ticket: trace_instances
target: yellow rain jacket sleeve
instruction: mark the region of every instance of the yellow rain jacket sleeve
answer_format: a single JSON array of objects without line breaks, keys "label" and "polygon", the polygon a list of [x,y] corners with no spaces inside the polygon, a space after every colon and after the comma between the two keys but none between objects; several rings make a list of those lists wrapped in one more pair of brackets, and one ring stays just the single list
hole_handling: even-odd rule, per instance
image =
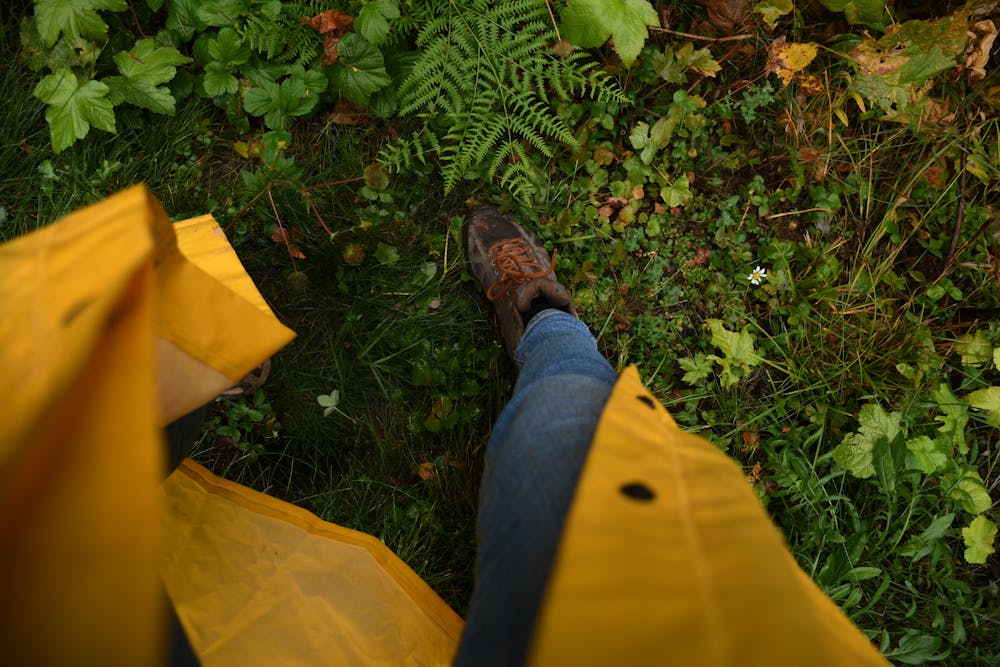
[{"label": "yellow rain jacket sleeve", "polygon": [[[0,430],[0,645],[9,664],[80,665],[157,665],[165,654],[165,595],[169,598],[204,665],[448,665],[461,635],[462,621],[420,578],[375,538],[321,521],[309,512],[217,477],[189,460],[161,484],[164,456],[159,427],[205,403],[293,338],[271,313],[211,216],[173,224],[146,188],[136,187],[0,248],[0,386],[6,387],[5,429]],[[531,665],[884,665],[877,651],[797,566],[736,466],[708,442],[680,431],[630,368],[621,377],[605,410],[573,504],[533,641]]]}]

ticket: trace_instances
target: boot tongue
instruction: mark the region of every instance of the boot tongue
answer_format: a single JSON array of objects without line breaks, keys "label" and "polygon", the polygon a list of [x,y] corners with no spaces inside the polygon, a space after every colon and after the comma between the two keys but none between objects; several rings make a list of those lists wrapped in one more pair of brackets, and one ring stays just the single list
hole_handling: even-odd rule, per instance
[{"label": "boot tongue", "polygon": [[526,312],[530,307],[533,300],[540,297],[545,299],[551,306],[561,309],[567,309],[571,307],[572,301],[572,296],[568,289],[553,280],[542,278],[531,281],[517,289],[515,304],[519,312]]}]

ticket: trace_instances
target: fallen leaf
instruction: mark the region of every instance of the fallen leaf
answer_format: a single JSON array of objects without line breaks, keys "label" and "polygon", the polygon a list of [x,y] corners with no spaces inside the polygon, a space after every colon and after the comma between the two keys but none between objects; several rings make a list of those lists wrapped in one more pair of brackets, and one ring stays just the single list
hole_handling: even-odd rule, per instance
[{"label": "fallen leaf", "polygon": [[978,82],[985,78],[986,74],[985,67],[989,59],[991,50],[997,35],[997,28],[992,20],[984,20],[971,24],[969,37],[973,40],[973,47],[967,55],[964,63],[970,82]]},{"label": "fallen leaf", "polygon": [[296,245],[291,243],[287,246],[289,254],[294,258],[299,259],[306,259],[306,257],[299,247]]},{"label": "fallen leaf", "polygon": [[353,29],[354,17],[350,15],[335,9],[331,9],[311,17],[301,17],[301,23],[311,27],[324,36],[324,66],[333,64],[339,59],[338,45],[342,36]]},{"label": "fallen leaf", "polygon": [[699,0],[699,4],[706,8],[707,14],[705,21],[715,34],[733,35],[744,30],[752,21],[750,2],[746,0]]},{"label": "fallen leaf", "polygon": [[768,54],[767,72],[776,74],[786,87],[795,77],[797,73],[810,64],[817,54],[817,45],[813,43],[788,43],[783,36],[774,40],[769,47]]},{"label": "fallen leaf", "polygon": [[429,461],[419,464],[417,472],[421,479],[427,481],[435,479],[437,475],[433,462]]},{"label": "fallen leaf", "polygon": [[334,104],[333,111],[328,115],[328,119],[332,122],[336,124],[351,126],[363,125],[368,122],[370,115],[368,111],[360,107],[345,99],[340,99]]},{"label": "fallen leaf", "polygon": [[594,151],[593,158],[598,165],[605,166],[609,165],[617,159],[614,153],[610,150],[602,146],[598,146]]}]

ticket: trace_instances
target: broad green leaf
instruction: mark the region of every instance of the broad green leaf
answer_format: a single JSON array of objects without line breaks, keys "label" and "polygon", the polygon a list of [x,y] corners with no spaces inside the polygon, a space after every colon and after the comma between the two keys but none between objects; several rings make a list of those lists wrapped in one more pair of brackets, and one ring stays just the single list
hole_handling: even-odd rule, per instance
[{"label": "broad green leaf", "polygon": [[949,448],[926,436],[920,436],[906,441],[906,448],[915,461],[915,466],[924,473],[929,474],[942,470],[947,465]]},{"label": "broad green leaf", "polygon": [[897,648],[886,653],[886,657],[892,658],[894,662],[898,662],[909,665],[924,665],[941,659],[946,656],[937,654],[942,642],[941,638],[920,634],[914,631],[907,631],[900,641]]},{"label": "broad green leaf", "polygon": [[159,10],[162,6],[165,0],[147,0],[147,6],[154,12]]},{"label": "broad green leaf", "polygon": [[248,0],[199,0],[196,11],[196,16],[198,20],[209,26],[222,27],[233,25],[236,19],[248,14],[250,4]]},{"label": "broad green leaf", "polygon": [[987,364],[994,358],[994,350],[985,332],[981,330],[973,334],[967,334],[960,336],[958,340],[955,344],[955,349],[961,356],[963,365],[977,367]]},{"label": "broad green leaf", "polygon": [[661,197],[666,204],[671,207],[681,206],[689,201],[693,196],[689,188],[689,179],[685,173],[669,184],[661,187]]},{"label": "broad green leaf", "polygon": [[168,14],[165,29],[175,35],[177,41],[182,42],[190,41],[196,32],[203,30],[208,26],[197,16],[200,0],[171,0],[168,4]]},{"label": "broad green leaf", "polygon": [[943,475],[943,482],[949,490],[949,497],[953,500],[959,502],[966,511],[971,514],[980,514],[986,512],[992,505],[992,501],[983,481],[978,472],[966,469],[959,477],[949,474]]},{"label": "broad green leaf", "polygon": [[[963,455],[968,453],[968,446],[965,441],[965,429],[968,419],[968,405],[953,395],[947,384],[941,383],[930,395],[944,414],[935,416],[935,420],[943,424],[938,430],[939,434],[938,441],[949,442],[952,447],[957,448],[958,452]],[[949,448],[948,455],[953,453]]]},{"label": "broad green leaf", "polygon": [[47,46],[53,46],[61,34],[71,40],[77,37],[83,37],[97,40],[107,35],[108,27],[98,13],[99,10],[122,11],[128,8],[125,0],[35,0],[35,19],[41,38]]},{"label": "broad green leaf", "polygon": [[970,563],[979,564],[985,564],[987,557],[995,552],[994,543],[998,530],[997,526],[983,515],[978,515],[967,527],[962,529],[963,540],[966,547],[964,554],[965,560]]},{"label": "broad green leaf", "polygon": [[157,46],[152,38],[138,41],[131,52],[120,51],[114,58],[121,76],[108,77],[102,81],[110,88],[108,98],[112,104],[119,104],[124,101],[162,114],[173,115],[175,104],[174,98],[169,89],[161,85],[170,82],[176,74],[176,65],[183,65],[191,60],[172,47]]},{"label": "broad green leaf", "polygon": [[53,148],[57,153],[72,145],[77,140],[86,137],[91,126],[112,133],[116,132],[113,104],[106,98],[110,90],[105,84],[91,80],[81,85],[72,71],[68,69],[61,69],[41,80],[34,90],[33,95],[49,105],[44,116],[49,124]]},{"label": "broad green leaf", "polygon": [[235,30],[227,27],[220,30],[217,36],[208,42],[207,49],[209,56],[214,60],[227,65],[240,65],[245,63],[250,59],[251,53],[250,49],[243,44]]},{"label": "broad green leaf", "polygon": [[793,8],[793,4],[792,0],[765,0],[754,5],[754,12],[760,14],[769,28],[774,28],[779,18],[792,12]]},{"label": "broad green leaf", "polygon": [[930,79],[937,74],[953,67],[967,45],[967,19],[961,11],[952,15],[933,21],[909,21],[901,25],[890,26],[878,41],[867,35],[849,52],[857,67],[857,72],[851,84],[852,90],[874,102],[885,112],[887,119],[905,122],[917,120],[934,108],[928,97]]},{"label": "broad green leaf", "polygon": [[395,19],[400,17],[398,6],[391,0],[375,0],[364,5],[358,13],[354,25],[356,30],[369,42],[374,45],[378,45],[384,42],[389,32],[389,26],[388,19]]},{"label": "broad green leaf", "polygon": [[987,411],[985,421],[992,425],[1000,427],[1000,387],[993,386],[978,390],[967,395],[966,399],[971,407]]},{"label": "broad green leaf", "polygon": [[391,79],[386,72],[381,52],[357,33],[347,33],[338,44],[339,59],[330,69],[331,82],[338,92],[352,102],[361,106],[368,106],[372,93],[390,84]]},{"label": "broad green leaf", "polygon": [[831,11],[843,12],[849,23],[879,24],[882,20],[886,4],[885,0],[820,0],[821,4]]},{"label": "broad green leaf", "polygon": [[[210,62],[205,67],[205,71],[203,83],[205,94],[211,97],[216,97],[227,93],[234,94],[239,90],[239,81],[222,63],[216,62]],[[247,95],[249,97],[252,92],[259,89],[255,88],[249,91]]]},{"label": "broad green leaf", "polygon": [[833,456],[836,463],[857,477],[864,478],[872,477],[876,472],[873,459],[875,446],[878,441],[884,437],[890,443],[901,433],[901,414],[897,412],[887,413],[877,404],[865,404],[861,409],[859,416],[859,428],[857,432],[848,434],[840,444],[835,448]]},{"label": "broad green leaf", "polygon": [[995,348],[993,351],[993,359],[994,367],[998,370],[1000,370],[1000,348]]},{"label": "broad green leaf", "polygon": [[614,38],[614,47],[625,66],[631,66],[641,50],[648,36],[647,26],[659,26],[659,18],[653,6],[646,0],[569,0],[561,15],[560,27],[563,38],[576,45],[585,48],[594,48],[602,45],[610,38]]},{"label": "broad green leaf", "polygon": [[400,258],[398,251],[395,247],[379,242],[374,255],[381,264],[395,264]]}]

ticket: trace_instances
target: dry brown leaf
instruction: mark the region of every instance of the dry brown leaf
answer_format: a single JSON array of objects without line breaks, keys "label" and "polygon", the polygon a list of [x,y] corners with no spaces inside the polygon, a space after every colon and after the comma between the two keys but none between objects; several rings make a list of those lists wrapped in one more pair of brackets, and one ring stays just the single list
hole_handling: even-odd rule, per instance
[{"label": "dry brown leaf", "polygon": [[715,34],[730,35],[742,32],[752,23],[751,4],[748,0],[698,0],[699,4],[705,7],[707,14],[704,22]]},{"label": "dry brown leaf", "polygon": [[301,17],[301,23],[311,27],[324,36],[324,66],[334,64],[339,57],[338,44],[342,36],[353,29],[354,17],[350,15],[335,9],[331,9],[311,17]]},{"label": "dry brown leaf", "polygon": [[964,64],[971,82],[975,83],[984,79],[986,75],[985,67],[989,59],[991,50],[997,35],[997,26],[990,20],[982,20],[971,25],[969,35],[973,47],[966,57]]},{"label": "dry brown leaf", "polygon": [[330,121],[337,124],[352,126],[362,125],[368,122],[370,115],[368,111],[356,105],[345,99],[341,99],[336,102],[332,111],[328,117]]}]

